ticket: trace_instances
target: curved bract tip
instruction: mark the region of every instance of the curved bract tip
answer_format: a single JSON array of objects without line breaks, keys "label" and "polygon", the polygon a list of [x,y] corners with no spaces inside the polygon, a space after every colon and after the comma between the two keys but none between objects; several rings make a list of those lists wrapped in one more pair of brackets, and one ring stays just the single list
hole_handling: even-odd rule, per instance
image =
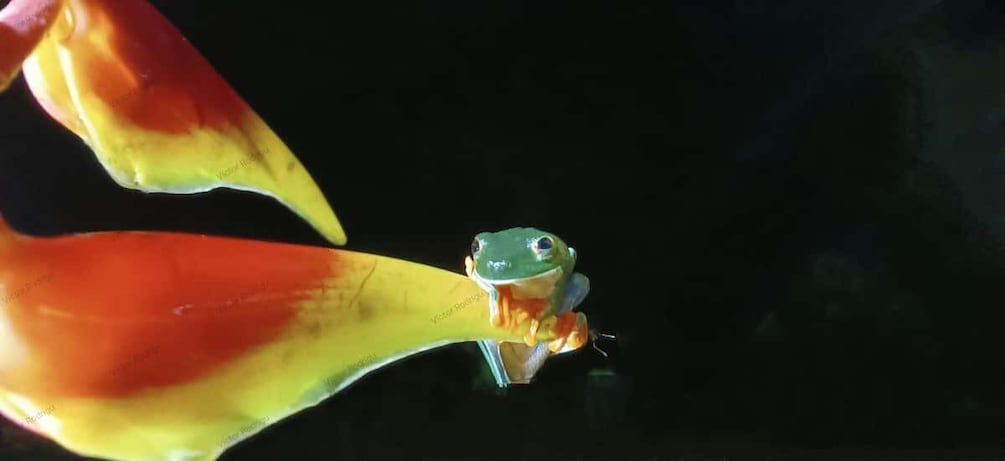
[{"label": "curved bract tip", "polygon": [[20,65],[31,92],[49,115],[77,135],[93,150],[101,164],[120,186],[147,192],[187,194],[207,191],[222,187],[249,191],[273,197],[300,216],[333,244],[345,245],[347,236],[321,189],[287,146],[166,18],[145,0],[16,0],[0,13],[0,86],[8,82]]}]

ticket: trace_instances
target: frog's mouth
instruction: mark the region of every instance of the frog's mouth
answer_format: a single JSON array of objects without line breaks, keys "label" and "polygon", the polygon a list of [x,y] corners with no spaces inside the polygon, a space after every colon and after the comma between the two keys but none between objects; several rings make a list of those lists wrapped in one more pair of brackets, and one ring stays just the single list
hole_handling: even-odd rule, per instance
[{"label": "frog's mouth", "polygon": [[507,280],[489,280],[488,282],[496,286],[509,286],[514,299],[537,299],[549,297],[558,281],[562,276],[564,272],[561,266],[550,270],[537,275],[523,278]]}]

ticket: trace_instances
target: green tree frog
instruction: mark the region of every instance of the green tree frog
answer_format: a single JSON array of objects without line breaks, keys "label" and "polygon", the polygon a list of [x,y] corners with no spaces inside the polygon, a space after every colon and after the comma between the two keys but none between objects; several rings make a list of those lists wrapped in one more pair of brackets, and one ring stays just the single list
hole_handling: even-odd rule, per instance
[{"label": "green tree frog", "polygon": [[[555,235],[535,228],[512,228],[496,232],[485,232],[477,234],[471,244],[471,254],[465,261],[467,275],[489,294],[490,321],[495,325],[514,329],[527,320],[531,323],[530,331],[524,338],[525,344],[482,340],[479,345],[500,388],[512,383],[527,383],[550,355],[578,349],[589,339],[585,314],[573,312],[589,293],[589,278],[573,271],[577,258],[576,251]],[[553,317],[565,335],[547,344],[537,344],[533,337],[542,322]]]}]

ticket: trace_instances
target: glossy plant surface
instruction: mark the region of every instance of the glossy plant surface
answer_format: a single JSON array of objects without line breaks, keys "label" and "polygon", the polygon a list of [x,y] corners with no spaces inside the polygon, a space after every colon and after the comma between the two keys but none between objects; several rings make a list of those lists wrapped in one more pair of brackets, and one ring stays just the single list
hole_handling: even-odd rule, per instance
[{"label": "glossy plant surface", "polygon": [[[418,352],[452,343],[484,339],[521,342],[530,327],[530,319],[513,329],[496,328],[489,323],[486,294],[464,275],[406,261],[350,251],[178,233],[142,232],[111,232],[44,238],[26,237],[7,231],[0,242],[0,284],[3,290],[0,319],[0,410],[9,418],[81,454],[112,459],[213,459],[228,447],[292,413],[314,405],[375,368]],[[536,339],[546,342],[570,333],[551,317],[542,321]]]},{"label": "glossy plant surface", "polygon": [[187,194],[223,187],[254,192],[274,197],[308,222],[332,244],[344,245],[346,234],[319,187],[301,163],[279,137],[169,21],[145,0],[13,0],[0,13],[0,89],[7,88],[20,67],[34,96],[49,115],[88,144],[104,168],[120,186],[141,191]]}]

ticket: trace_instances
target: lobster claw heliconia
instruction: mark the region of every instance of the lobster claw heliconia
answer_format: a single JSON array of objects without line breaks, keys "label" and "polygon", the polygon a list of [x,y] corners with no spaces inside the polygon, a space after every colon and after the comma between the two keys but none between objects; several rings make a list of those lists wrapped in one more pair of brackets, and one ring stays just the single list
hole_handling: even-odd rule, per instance
[{"label": "lobster claw heliconia", "polygon": [[334,245],[346,244],[345,232],[319,186],[286,145],[165,17],[145,0],[12,0],[0,13],[0,90],[5,89],[21,70],[33,96],[50,116],[80,137],[90,147],[111,177],[122,187],[148,192],[189,194],[224,187],[254,192],[273,197],[305,220]]}]

